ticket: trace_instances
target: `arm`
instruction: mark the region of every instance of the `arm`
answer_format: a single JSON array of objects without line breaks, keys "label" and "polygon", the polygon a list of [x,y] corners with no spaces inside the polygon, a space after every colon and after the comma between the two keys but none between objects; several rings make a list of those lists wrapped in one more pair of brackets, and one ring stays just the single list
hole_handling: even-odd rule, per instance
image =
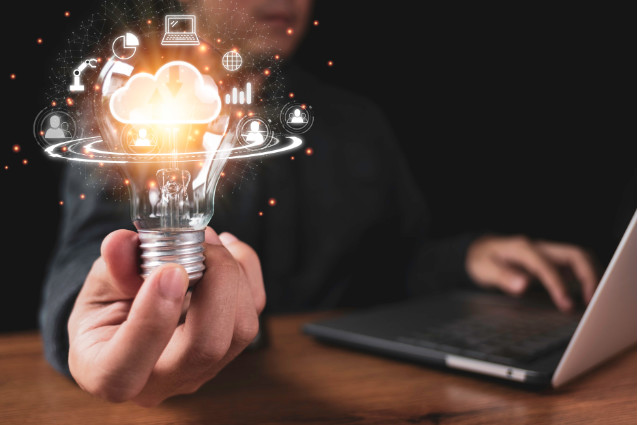
[{"label": "arm", "polygon": [[[50,263],[44,286],[39,318],[46,358],[58,371],[66,375],[70,375],[68,364],[68,345],[67,322],[76,298],[93,263],[100,255],[100,246],[103,239],[112,231],[121,228],[132,229],[128,211],[128,203],[103,200],[96,188],[87,186],[84,181],[92,177],[86,175],[88,168],[78,165],[68,165],[65,170],[61,186],[62,197],[65,201],[56,249]],[[85,200],[80,199],[81,193],[85,194]]]}]

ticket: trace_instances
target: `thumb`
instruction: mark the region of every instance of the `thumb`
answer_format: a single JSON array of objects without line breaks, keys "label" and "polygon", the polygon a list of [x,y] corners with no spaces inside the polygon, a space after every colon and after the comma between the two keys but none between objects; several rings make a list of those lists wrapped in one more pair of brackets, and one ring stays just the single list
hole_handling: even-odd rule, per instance
[{"label": "thumb", "polygon": [[139,270],[139,238],[136,232],[121,229],[113,232],[106,236],[101,245],[101,254],[108,272],[111,277],[110,282],[127,297],[133,298],[141,286],[143,280],[140,275]]},{"label": "thumb", "polygon": [[154,271],[143,284],[134,300],[127,318],[101,353],[101,357],[98,363],[102,365],[101,370],[107,370],[107,387],[124,389],[128,394],[121,394],[124,399],[134,397],[142,390],[159,358],[172,336],[178,324],[183,301],[188,287],[189,279],[184,267],[174,264],[168,264]]},{"label": "thumb", "polygon": [[477,277],[478,283],[483,286],[488,287],[496,287],[509,294],[517,296],[522,295],[529,285],[529,279],[527,275],[505,264],[500,263],[492,259],[482,263],[480,272]]}]

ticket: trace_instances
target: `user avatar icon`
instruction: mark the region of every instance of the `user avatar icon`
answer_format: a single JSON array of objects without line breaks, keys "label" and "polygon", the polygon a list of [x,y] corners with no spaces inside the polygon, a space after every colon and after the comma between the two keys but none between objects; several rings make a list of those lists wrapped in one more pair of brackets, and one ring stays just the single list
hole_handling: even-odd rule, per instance
[{"label": "user avatar icon", "polygon": [[159,141],[157,136],[153,130],[146,127],[141,127],[139,128],[130,126],[125,128],[125,133],[123,137],[122,142],[124,149],[130,153],[137,154],[151,154],[156,152],[159,148]]},{"label": "user avatar icon", "polygon": [[143,128],[139,130],[138,134],[138,138],[134,141],[134,146],[141,147],[149,147],[152,145],[151,141],[148,137],[147,130]]},{"label": "user avatar icon", "polygon": [[46,131],[44,138],[48,140],[49,139],[66,139],[72,137],[68,129],[68,122],[61,123],[60,117],[56,115],[51,116],[49,121],[50,127]]},{"label": "user avatar icon", "polygon": [[245,138],[246,143],[263,144],[264,142],[263,131],[260,130],[260,122],[256,120],[250,121],[250,130]]},{"label": "user avatar icon", "polygon": [[288,120],[287,123],[290,124],[295,124],[304,125],[308,122],[307,120],[307,116],[304,112],[303,115],[301,111],[299,108],[295,108],[293,112],[289,114]]}]

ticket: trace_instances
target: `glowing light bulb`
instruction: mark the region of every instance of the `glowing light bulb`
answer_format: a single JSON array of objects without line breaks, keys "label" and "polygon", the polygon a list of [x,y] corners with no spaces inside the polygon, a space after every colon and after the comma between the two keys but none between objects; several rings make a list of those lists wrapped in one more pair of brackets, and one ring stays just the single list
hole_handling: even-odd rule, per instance
[{"label": "glowing light bulb", "polygon": [[202,50],[160,46],[159,42],[146,41],[145,45],[151,45],[154,49],[139,48],[134,58],[124,61],[112,58],[103,65],[96,87],[100,87],[94,105],[94,111],[102,137],[112,155],[119,152],[122,160],[119,164],[130,194],[130,214],[141,241],[141,266],[143,278],[147,276],[157,267],[167,263],[180,263],[187,271],[192,285],[201,277],[205,268],[203,251],[204,231],[213,215],[216,186],[236,139],[231,126],[233,115],[229,107],[222,104],[219,89],[211,75],[201,74],[202,63],[222,63],[215,49],[208,47],[203,55]]}]

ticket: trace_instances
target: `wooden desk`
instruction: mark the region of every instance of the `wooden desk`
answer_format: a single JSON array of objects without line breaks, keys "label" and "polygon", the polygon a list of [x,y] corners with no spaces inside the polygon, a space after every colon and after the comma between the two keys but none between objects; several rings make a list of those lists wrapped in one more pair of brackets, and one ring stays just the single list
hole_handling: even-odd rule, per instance
[{"label": "wooden desk", "polygon": [[29,333],[0,336],[0,424],[42,425],[65,424],[248,424],[502,424],[566,424],[577,423],[636,424],[636,349],[620,355],[611,362],[557,391],[534,392],[482,379],[377,357],[321,344],[300,333],[300,326],[307,321],[329,316],[331,312],[270,318],[271,339],[269,348],[243,354],[218,376],[193,395],[176,397],[153,409],[145,409],[129,403],[115,405],[96,399],[77,388],[74,383],[57,374],[44,360],[39,334]]}]

